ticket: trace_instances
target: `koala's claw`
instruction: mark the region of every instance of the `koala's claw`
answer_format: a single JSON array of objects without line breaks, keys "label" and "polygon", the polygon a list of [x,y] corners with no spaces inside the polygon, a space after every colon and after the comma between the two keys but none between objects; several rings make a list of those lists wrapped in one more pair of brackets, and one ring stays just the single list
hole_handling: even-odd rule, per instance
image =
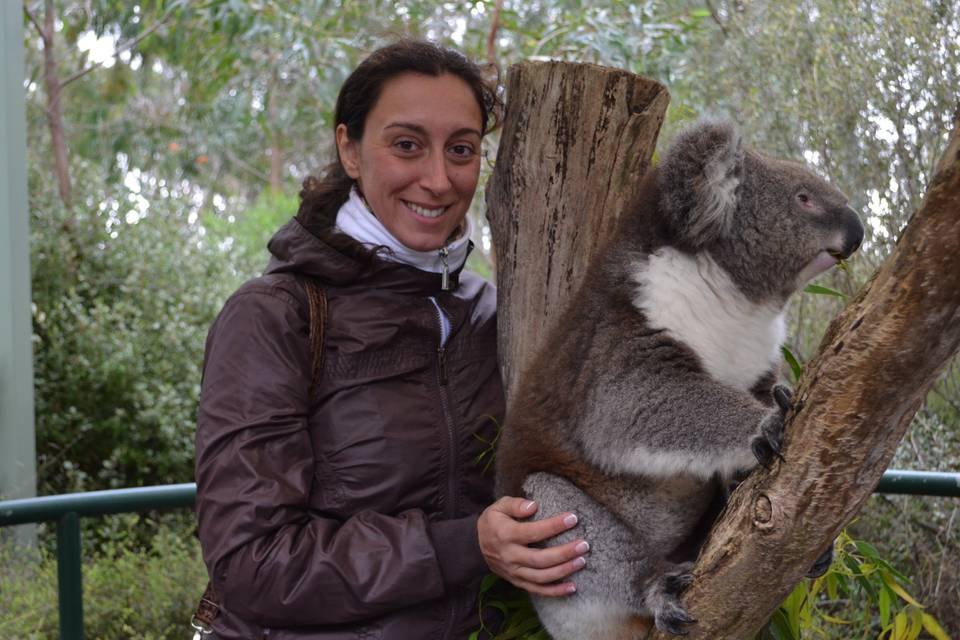
[{"label": "koala's claw", "polygon": [[683,627],[696,623],[698,621],[690,616],[676,601],[667,603],[664,607],[657,610],[654,617],[655,626],[662,631],[679,636],[686,636],[689,631]]},{"label": "koala's claw", "polygon": [[768,469],[775,458],[784,461],[781,451],[784,422],[787,414],[792,408],[792,392],[788,387],[778,384],[773,387],[772,394],[777,407],[761,423],[760,432],[751,442],[751,450],[761,466]]},{"label": "koala's claw", "polygon": [[761,435],[756,436],[751,443],[751,450],[761,466],[769,468],[775,457],[783,461],[784,459],[781,453],[782,433],[783,425],[782,418],[778,420],[773,416],[764,421],[761,431]]},{"label": "koala's claw", "polygon": [[792,409],[792,390],[784,385],[777,384],[773,386],[772,394],[775,401],[784,416]]},{"label": "koala's claw", "polygon": [[819,556],[813,565],[806,574],[806,577],[811,578],[817,578],[825,574],[831,565],[834,559],[834,544],[832,543],[825,552]]},{"label": "koala's claw", "polygon": [[665,576],[664,591],[669,594],[676,595],[680,595],[692,584],[694,579],[691,573],[685,572],[683,573],[673,574]]},{"label": "koala's claw", "polygon": [[679,595],[693,583],[693,575],[689,572],[693,565],[692,561],[671,566],[668,572],[661,576],[647,592],[646,604],[654,619],[656,627],[667,633],[680,636],[687,635],[688,631],[683,627],[696,623],[695,619],[688,614],[678,599]]}]

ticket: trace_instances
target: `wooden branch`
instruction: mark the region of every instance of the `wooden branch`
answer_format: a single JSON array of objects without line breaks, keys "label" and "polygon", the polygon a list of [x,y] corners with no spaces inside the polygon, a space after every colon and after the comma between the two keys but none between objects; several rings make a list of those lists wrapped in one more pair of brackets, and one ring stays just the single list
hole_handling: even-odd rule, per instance
[{"label": "wooden branch", "polygon": [[491,22],[491,26],[487,38],[487,61],[489,65],[496,66],[496,37],[500,27],[500,22],[503,0],[496,0],[494,14]]},{"label": "wooden branch", "polygon": [[[692,627],[689,639],[752,638],[800,580],[813,561],[854,516],[873,491],[926,393],[960,344],[960,116],[922,204],[905,229],[895,249],[870,282],[830,326],[820,346],[819,355],[807,366],[795,395],[795,406],[786,428],[784,460],[769,471],[755,472],[733,495],[726,512],[716,524],[695,568],[695,582],[683,599],[699,623]],[[664,640],[670,636],[654,632],[650,637]]]},{"label": "wooden branch", "polygon": [[623,71],[586,64],[551,62],[526,62],[510,67],[507,86],[507,110],[498,150],[497,163],[486,190],[488,213],[497,257],[499,360],[508,399],[514,394],[517,375],[537,351],[554,321],[560,316],[571,293],[577,289],[591,256],[606,242],[626,205],[633,199],[640,179],[648,168],[670,96],[660,83]]},{"label": "wooden branch", "polygon": [[39,22],[30,8],[24,5],[23,10],[28,19],[33,25],[44,42],[45,46],[48,41],[48,36],[43,27]]}]

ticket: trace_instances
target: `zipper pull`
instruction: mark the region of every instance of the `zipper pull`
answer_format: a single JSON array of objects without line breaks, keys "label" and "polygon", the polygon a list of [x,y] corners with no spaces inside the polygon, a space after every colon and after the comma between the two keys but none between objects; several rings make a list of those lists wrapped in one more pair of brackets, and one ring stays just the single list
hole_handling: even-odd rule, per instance
[{"label": "zipper pull", "polygon": [[449,268],[447,260],[449,253],[449,251],[445,246],[438,251],[442,265],[441,280],[441,290],[446,291],[450,290],[449,273]]},{"label": "zipper pull", "polygon": [[441,346],[437,348],[440,380],[441,387],[447,385],[447,372],[445,358],[445,348]]}]

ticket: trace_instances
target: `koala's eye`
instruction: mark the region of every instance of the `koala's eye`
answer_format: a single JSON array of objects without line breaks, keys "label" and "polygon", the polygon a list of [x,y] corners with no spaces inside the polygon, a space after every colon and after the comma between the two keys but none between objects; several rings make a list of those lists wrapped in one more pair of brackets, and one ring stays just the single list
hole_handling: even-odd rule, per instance
[{"label": "koala's eye", "polygon": [[800,204],[806,207],[811,207],[812,203],[811,199],[808,194],[802,192],[797,194],[796,198]]}]

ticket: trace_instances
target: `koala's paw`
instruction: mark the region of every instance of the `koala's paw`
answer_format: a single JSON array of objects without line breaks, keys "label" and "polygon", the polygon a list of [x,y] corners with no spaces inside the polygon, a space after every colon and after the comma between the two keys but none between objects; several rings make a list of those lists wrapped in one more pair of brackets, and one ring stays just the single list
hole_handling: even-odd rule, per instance
[{"label": "koala's paw", "polygon": [[783,459],[781,452],[782,440],[785,418],[791,407],[792,392],[786,387],[782,385],[775,385],[772,392],[777,408],[771,410],[765,418],[761,421],[758,433],[751,442],[751,449],[759,464],[768,468],[775,458]]},{"label": "koala's paw", "polygon": [[806,574],[806,577],[811,578],[817,578],[825,574],[834,560],[834,544],[832,543],[825,552],[819,556],[813,565]]},{"label": "koala's paw", "polygon": [[690,569],[693,563],[686,563],[676,566],[674,570],[658,578],[655,584],[648,589],[647,605],[658,629],[672,635],[683,636],[688,634],[687,626],[696,623],[695,619],[688,614],[679,600],[679,596],[692,584],[693,578]]}]

